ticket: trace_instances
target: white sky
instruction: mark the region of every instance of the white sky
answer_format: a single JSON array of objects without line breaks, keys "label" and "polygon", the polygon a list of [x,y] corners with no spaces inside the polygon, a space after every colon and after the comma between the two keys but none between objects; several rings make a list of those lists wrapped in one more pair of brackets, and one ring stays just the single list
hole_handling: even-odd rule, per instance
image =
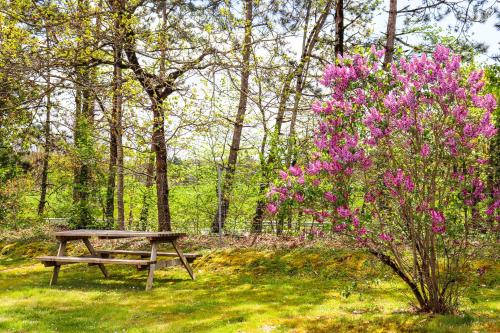
[{"label": "white sky", "polygon": [[[495,15],[492,15],[485,24],[475,23],[469,32],[471,36],[471,40],[485,43],[489,48],[486,56],[479,57],[479,61],[492,62],[491,57],[492,55],[500,53],[500,33],[494,26],[496,19]],[[385,34],[389,7],[389,0],[384,0],[381,11],[374,19],[375,29],[375,33],[380,34]],[[447,28],[455,25],[456,20],[452,13],[439,22],[431,22],[445,31],[450,30],[451,34],[454,36],[458,34]],[[398,0],[398,7],[400,9],[409,5],[413,7],[421,5],[421,1],[402,0]],[[398,16],[397,25],[398,30],[402,27],[403,19]],[[497,7],[499,2],[494,0],[490,0],[488,5],[492,5],[496,2]],[[416,40],[417,36],[415,35],[410,37],[409,41]]]}]

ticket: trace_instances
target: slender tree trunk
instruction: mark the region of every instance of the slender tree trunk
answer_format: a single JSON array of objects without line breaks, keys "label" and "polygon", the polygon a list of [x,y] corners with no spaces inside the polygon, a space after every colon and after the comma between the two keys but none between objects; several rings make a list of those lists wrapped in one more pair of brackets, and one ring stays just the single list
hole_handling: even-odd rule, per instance
[{"label": "slender tree trunk", "polygon": [[116,118],[116,110],[113,106],[111,115],[110,126],[110,152],[109,156],[108,177],[106,196],[106,203],[105,214],[107,222],[107,227],[112,228],[114,224],[114,198],[116,178],[116,171],[117,151]]},{"label": "slender tree trunk", "polygon": [[163,102],[175,91],[174,89],[177,79],[189,71],[199,67],[200,63],[207,55],[212,54],[212,49],[206,50],[200,54],[197,58],[190,61],[186,61],[182,66],[178,67],[174,65],[172,71],[165,77],[156,75],[144,70],[141,65],[135,49],[136,45],[135,33],[131,25],[129,19],[133,17],[131,12],[127,12],[127,16],[124,24],[125,28],[124,51],[127,57],[129,64],[129,68],[133,71],[136,78],[150,98],[153,115],[154,119],[153,124],[153,138],[152,142],[156,158],[156,176],[158,219],[159,229],[163,231],[171,231],[171,222],[168,197],[169,190],[168,186],[167,167],[167,151],[165,137]]},{"label": "slender tree trunk", "polygon": [[[80,83],[76,82],[74,87],[75,91],[75,113],[73,133],[73,139],[76,150],[78,147],[79,142],[80,138],[80,123],[82,103],[82,96]],[[78,189],[79,183],[78,179],[79,171],[78,167],[77,165],[73,171],[73,196],[72,194],[73,200],[74,205],[78,204],[80,198],[79,191],[79,187]],[[77,81],[79,77],[77,74]],[[76,159],[79,159],[78,155]],[[76,162],[79,163],[79,161]]]},{"label": "slender tree trunk", "polygon": [[[239,105],[234,125],[232,141],[229,154],[222,191],[222,200],[220,216],[221,216],[221,226],[223,229],[230,203],[229,196],[233,186],[234,177],[242,132],[244,119],[247,107],[247,103],[249,87],[250,63],[252,29],[253,9],[253,0],[245,0],[245,31],[243,47],[243,54],[241,80]],[[217,211],[214,217],[212,225],[212,232],[219,232],[219,211]]]},{"label": "slender tree trunk", "polygon": [[335,56],[339,55],[337,54],[343,55],[344,51],[344,0],[336,0],[335,17],[335,44],[334,48]]},{"label": "slender tree trunk", "polygon": [[151,147],[152,152],[149,157],[148,160],[146,174],[147,172],[145,186],[146,188],[143,194],[142,202],[142,206],[140,216],[140,230],[146,230],[149,225],[148,221],[149,217],[150,202],[152,194],[152,188],[154,184],[154,175],[155,163],[154,150],[154,146]]},{"label": "slender tree trunk", "polygon": [[135,229],[134,224],[134,213],[133,215],[134,205],[132,201],[130,203],[129,211],[128,222],[128,226],[129,230],[133,230]]},{"label": "slender tree trunk", "polygon": [[118,229],[123,230],[125,229],[125,206],[123,200],[124,184],[123,161],[123,152],[122,135],[120,134],[117,138],[117,145],[118,157],[116,161],[117,167],[117,173],[116,200],[118,211]]},{"label": "slender tree trunk", "polygon": [[164,116],[163,111],[159,103],[153,99],[152,107],[154,118],[153,140],[153,144],[156,157],[156,176],[157,198],[158,220],[158,226],[160,231],[171,231],[171,219],[169,207],[169,192],[167,172],[167,153],[165,137],[164,120]]},{"label": "slender tree trunk", "polygon": [[294,153],[296,137],[296,123],[299,104],[302,97],[302,92],[304,87],[311,55],[318,40],[319,34],[325,23],[334,0],[328,0],[313,28],[306,39],[307,33],[307,24],[304,33],[304,40],[301,59],[296,71],[296,81],[294,105],[292,111],[287,147],[286,168],[290,167],[293,163],[295,152]]},{"label": "slender tree trunk", "polygon": [[46,202],[46,197],[48,181],[49,160],[50,156],[50,122],[51,122],[50,118],[51,114],[50,107],[50,98],[51,97],[47,96],[46,120],[45,123],[44,128],[45,142],[44,149],[43,164],[41,178],[41,188],[40,199],[38,207],[38,215],[43,215]]},{"label": "slender tree trunk", "polygon": [[[106,196],[106,208],[105,212],[108,228],[114,227],[114,195],[116,186],[118,214],[117,227],[122,230],[124,229],[123,180],[123,157],[122,134],[122,73],[121,65],[123,58],[123,43],[124,27],[122,22],[123,18],[124,6],[123,0],[112,0],[111,7],[114,15],[113,46],[113,57],[114,61],[113,72],[113,82],[112,111],[110,123],[110,154],[108,172],[108,180]],[[118,172],[118,181],[116,179]]]},{"label": "slender tree trunk", "polygon": [[92,219],[92,214],[90,206],[90,198],[92,190],[92,182],[91,178],[92,168],[92,160],[93,156],[89,156],[88,152],[92,144],[91,140],[94,121],[94,97],[91,91],[91,74],[89,68],[79,69],[82,72],[78,79],[77,96],[76,105],[77,105],[74,137],[77,154],[78,164],[75,171],[73,198],[76,210],[75,221],[75,226],[81,228],[88,226]]},{"label": "slender tree trunk", "polygon": [[418,287],[400,268],[390,257],[378,251],[369,248],[369,252],[379,259],[383,263],[391,268],[395,274],[396,274],[409,286],[418,302],[420,307],[424,310],[427,306]]},{"label": "slender tree trunk", "polygon": [[[93,186],[91,177],[92,173],[93,155],[91,152],[93,150],[94,112],[95,96],[93,92],[93,85],[96,79],[96,73],[95,69],[86,65],[89,63],[88,55],[90,51],[93,40],[88,36],[83,34],[84,31],[91,30],[91,22],[87,15],[90,10],[89,0],[78,0],[77,4],[79,13],[78,22],[79,29],[77,32],[80,38],[77,44],[77,52],[75,56],[75,63],[78,64],[75,68],[76,75],[75,90],[76,94],[75,101],[76,108],[75,113],[74,144],[77,157],[77,164],[74,173],[74,182],[73,195],[75,212],[73,216],[73,223],[75,227],[86,228],[93,219],[90,199],[93,190]],[[98,31],[94,30],[95,37]]]},{"label": "slender tree trunk", "polygon": [[284,117],[287,101],[290,95],[290,89],[291,83],[294,77],[294,71],[290,70],[285,78],[279,101],[278,110],[272,136],[270,140],[270,146],[267,159],[263,165],[261,165],[262,178],[263,178],[259,187],[259,197],[253,219],[252,228],[252,232],[259,233],[262,231],[262,225],[266,203],[264,196],[268,187],[273,170],[274,170],[278,167],[273,164],[277,161],[278,149]]},{"label": "slender tree trunk", "polygon": [[390,6],[387,26],[387,30],[386,34],[387,36],[385,49],[384,66],[387,67],[393,61],[394,49],[396,30],[397,8],[397,0],[390,0]]},{"label": "slender tree trunk", "polygon": [[117,157],[116,161],[117,179],[117,204],[118,216],[117,225],[120,230],[125,230],[124,196],[124,156],[122,139],[123,141],[123,121],[122,117],[123,111],[122,78],[122,71],[121,67],[123,51],[123,35],[124,31],[122,21],[122,17],[124,9],[124,0],[114,0],[114,6],[116,13],[116,18],[114,24],[115,31],[114,54],[113,90],[113,109],[115,110],[116,120],[116,149]]},{"label": "slender tree trunk", "polygon": [[[118,218],[117,222],[119,230],[124,230],[125,226],[124,201],[124,156],[122,138],[123,138],[122,111],[121,94],[122,93],[118,92],[119,97],[119,101],[117,107],[117,138],[116,136],[117,142],[117,203]],[[120,74],[118,79],[121,82],[121,69]],[[121,90],[121,84],[118,90]]]},{"label": "slender tree trunk", "polygon": [[[46,98],[46,120],[44,126],[44,132],[45,140],[43,162],[41,178],[41,188],[40,199],[38,207],[38,214],[39,216],[43,215],[46,203],[46,198],[48,182],[48,176],[50,153],[50,147],[51,141],[50,137],[51,133],[50,131],[51,115],[51,82],[50,69],[48,66],[46,79],[47,83]],[[47,53],[50,49],[50,39],[48,27],[46,31],[46,35]]]}]

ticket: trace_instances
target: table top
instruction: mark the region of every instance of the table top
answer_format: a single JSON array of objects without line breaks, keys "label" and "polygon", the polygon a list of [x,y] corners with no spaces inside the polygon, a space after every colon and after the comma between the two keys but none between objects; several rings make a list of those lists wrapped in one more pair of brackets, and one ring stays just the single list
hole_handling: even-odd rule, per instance
[{"label": "table top", "polygon": [[112,238],[173,238],[173,239],[185,236],[185,233],[173,232],[159,232],[137,231],[110,230],[102,230],[82,229],[77,230],[72,230],[56,232],[55,235],[57,237],[89,237]]}]

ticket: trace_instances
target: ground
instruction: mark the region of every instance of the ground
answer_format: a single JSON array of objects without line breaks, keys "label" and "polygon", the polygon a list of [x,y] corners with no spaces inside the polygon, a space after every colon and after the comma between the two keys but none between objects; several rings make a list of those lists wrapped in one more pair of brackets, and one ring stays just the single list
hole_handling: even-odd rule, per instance
[{"label": "ground", "polygon": [[410,304],[411,298],[406,289],[392,274],[366,254],[353,250],[338,249],[322,246],[306,248],[297,247],[292,249],[234,248],[202,250],[204,256],[194,263],[197,279],[192,282],[184,270],[177,268],[158,271],[152,292],[144,292],[146,273],[129,267],[109,266],[111,277],[105,280],[97,268],[81,265],[63,265],[57,286],[47,286],[52,271],[32,259],[37,254],[55,250],[44,243],[31,242],[30,244],[0,244],[0,332],[7,332],[430,332],[499,332],[500,296],[498,292],[498,264],[477,264],[488,268],[482,276],[472,270],[470,284],[461,300],[461,311],[458,315],[435,316],[412,313]]}]

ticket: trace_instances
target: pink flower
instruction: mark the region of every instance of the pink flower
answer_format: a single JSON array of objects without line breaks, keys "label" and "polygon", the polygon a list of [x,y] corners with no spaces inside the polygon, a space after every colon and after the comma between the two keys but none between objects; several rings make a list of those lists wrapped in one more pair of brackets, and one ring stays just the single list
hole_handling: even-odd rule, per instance
[{"label": "pink flower", "polygon": [[322,165],[321,161],[317,160],[310,162],[306,170],[307,174],[311,175],[315,175],[319,173],[321,171],[322,167]]},{"label": "pink flower", "polygon": [[357,216],[353,215],[352,218],[352,223],[354,227],[358,228],[360,224],[359,218]]},{"label": "pink flower", "polygon": [[364,226],[362,227],[358,230],[358,235],[362,236],[363,235],[367,234],[368,231]]},{"label": "pink flower", "polygon": [[295,201],[300,202],[298,203],[302,203],[304,200],[304,196],[300,193],[295,193],[294,196]]},{"label": "pink flower", "polygon": [[297,177],[302,175],[302,169],[298,166],[291,166],[289,169],[290,173],[294,176]]},{"label": "pink flower", "polygon": [[497,209],[498,210],[500,207],[500,199],[492,203],[485,212],[488,215],[493,215]]},{"label": "pink flower", "polygon": [[442,45],[438,45],[437,44],[436,49],[433,55],[434,59],[439,63],[442,63],[448,60],[449,56],[450,50]]},{"label": "pink flower", "polygon": [[380,233],[379,235],[379,239],[383,241],[390,242],[392,241],[392,236],[390,234],[384,233]]},{"label": "pink flower", "polygon": [[349,217],[351,215],[351,211],[346,207],[338,207],[337,209],[337,213],[338,213],[340,217],[345,218]]},{"label": "pink flower", "polygon": [[443,213],[434,209],[430,209],[432,210],[429,210],[431,218],[432,224],[432,229],[434,233],[441,234],[445,232],[446,231],[445,218]]},{"label": "pink flower", "polygon": [[404,182],[406,189],[410,192],[412,192],[414,190],[415,186],[410,176],[406,176]]},{"label": "pink flower", "polygon": [[340,232],[346,229],[347,228],[347,224],[346,223],[342,223],[337,225],[334,227],[334,229],[336,232]]},{"label": "pink flower", "polygon": [[428,157],[430,153],[430,149],[428,144],[426,143],[422,145],[421,151],[420,153],[423,158],[427,158]]},{"label": "pink flower", "polygon": [[333,204],[337,199],[337,198],[333,193],[329,192],[325,192],[324,194],[324,198],[328,201],[332,202]]},{"label": "pink flower", "polygon": [[281,170],[279,171],[279,175],[282,180],[286,180],[288,178],[288,174],[285,171]]},{"label": "pink flower", "polygon": [[267,206],[267,210],[271,215],[275,215],[278,210],[277,205],[273,203],[269,203]]}]

